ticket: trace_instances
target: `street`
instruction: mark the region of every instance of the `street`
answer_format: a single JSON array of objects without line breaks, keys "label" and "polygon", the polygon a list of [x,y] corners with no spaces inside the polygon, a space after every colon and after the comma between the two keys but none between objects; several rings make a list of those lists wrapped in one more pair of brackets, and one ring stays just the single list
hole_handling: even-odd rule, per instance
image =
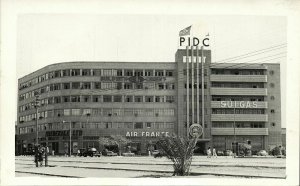
[{"label": "street", "polygon": [[[131,157],[103,157],[73,157],[49,156],[48,165],[50,166],[35,167],[35,163],[33,161],[33,156],[15,156],[15,163],[16,167],[15,174],[18,177],[28,176],[49,177],[70,177],[74,178],[97,177],[143,178],[152,177],[172,177],[173,171],[172,161],[164,157],[160,158],[155,158],[151,156]],[[255,178],[273,178],[284,179],[286,174],[286,159],[281,158],[267,157],[235,158],[227,156],[220,156],[216,158],[208,158],[205,156],[194,156],[190,170],[190,177],[201,177],[205,178],[218,177],[232,177]]]}]

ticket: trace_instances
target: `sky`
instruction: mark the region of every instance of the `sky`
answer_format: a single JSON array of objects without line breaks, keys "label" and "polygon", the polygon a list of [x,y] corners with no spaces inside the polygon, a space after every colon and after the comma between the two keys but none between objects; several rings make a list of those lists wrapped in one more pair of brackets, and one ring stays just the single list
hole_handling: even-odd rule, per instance
[{"label": "sky", "polygon": [[[264,62],[281,63],[281,76],[285,77],[287,31],[286,18],[277,16],[222,16],[176,15],[117,15],[67,14],[27,14],[18,16],[17,25],[17,79],[21,77],[50,64],[63,62],[76,61],[110,61],[153,62],[175,62],[175,53],[179,46],[179,31],[191,25],[192,25],[191,34],[196,37],[202,38],[209,33],[210,43],[210,48],[212,51],[212,62],[220,62],[257,63]],[[259,55],[248,55],[232,62],[227,60],[230,58],[257,51]],[[285,110],[285,94],[282,90],[282,103],[283,111]],[[281,84],[283,91],[285,88],[284,77]],[[264,50],[272,47],[272,50]],[[285,114],[282,114],[284,122]],[[275,60],[269,60],[275,58]]]}]

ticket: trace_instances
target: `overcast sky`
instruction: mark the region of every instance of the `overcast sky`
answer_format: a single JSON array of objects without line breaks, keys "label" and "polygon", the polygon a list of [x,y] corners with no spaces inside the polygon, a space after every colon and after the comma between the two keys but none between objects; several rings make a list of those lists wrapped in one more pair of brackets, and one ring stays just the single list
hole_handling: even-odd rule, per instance
[{"label": "overcast sky", "polygon": [[[172,15],[98,15],[76,14],[30,14],[19,16],[17,24],[17,78],[21,77],[50,64],[71,61],[122,61],[145,62],[175,62],[175,53],[178,48],[179,38],[179,31],[191,25],[193,36],[202,37],[209,32],[212,55],[212,61],[218,61],[248,53],[276,46],[281,46],[270,51],[262,52],[258,55],[248,56],[234,62],[253,62],[257,63],[264,62],[281,63],[281,76],[285,78],[286,58],[286,21],[285,17],[269,16],[210,16]],[[285,92],[282,91],[282,105],[285,109]],[[282,78],[281,85],[282,89],[285,90],[285,84]],[[285,114],[282,114],[284,122]],[[269,60],[273,58],[277,58],[274,60]]]}]

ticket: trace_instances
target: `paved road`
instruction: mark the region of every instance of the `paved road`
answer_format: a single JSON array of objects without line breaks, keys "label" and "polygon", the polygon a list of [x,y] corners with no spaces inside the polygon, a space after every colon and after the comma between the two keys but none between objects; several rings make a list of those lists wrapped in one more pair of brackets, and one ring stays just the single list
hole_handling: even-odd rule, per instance
[{"label": "paved road", "polygon": [[[141,157],[85,157],[49,157],[49,163],[50,167],[40,167],[36,168],[32,157],[20,156],[16,156],[16,176],[40,176],[63,177],[121,177],[125,178],[132,177],[171,177],[173,169],[171,161],[165,158]],[[262,178],[274,178],[285,179],[285,159],[279,158],[235,158],[229,157],[207,158],[204,156],[194,156],[190,172],[192,177],[247,177],[251,178],[255,177]]]}]

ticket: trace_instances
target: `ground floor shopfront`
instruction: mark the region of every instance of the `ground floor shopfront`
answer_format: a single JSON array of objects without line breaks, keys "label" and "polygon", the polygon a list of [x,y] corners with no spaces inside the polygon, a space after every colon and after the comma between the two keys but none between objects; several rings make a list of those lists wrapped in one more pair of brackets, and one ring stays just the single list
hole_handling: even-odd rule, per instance
[{"label": "ground floor shopfront", "polygon": [[[171,130],[158,131],[150,130],[120,131],[108,133],[102,133],[102,131],[76,130],[72,130],[70,139],[70,130],[60,130],[58,131],[43,131],[39,132],[39,144],[44,146],[48,146],[50,153],[59,154],[69,154],[70,146],[71,144],[71,152],[75,154],[77,153],[79,149],[86,149],[90,147],[93,147],[100,151],[106,148],[115,152],[124,152],[129,150],[137,154],[148,154],[149,150],[151,151],[157,149],[156,143],[159,138],[165,136],[171,135],[174,132]],[[22,134],[16,136],[16,145],[15,149],[16,155],[20,155],[29,154],[32,152],[35,140],[35,133],[31,133],[29,134]],[[99,141],[100,137],[109,137],[112,135],[119,135],[127,138],[131,142],[121,147],[118,147],[114,145],[108,146],[107,145],[103,146]]]}]

